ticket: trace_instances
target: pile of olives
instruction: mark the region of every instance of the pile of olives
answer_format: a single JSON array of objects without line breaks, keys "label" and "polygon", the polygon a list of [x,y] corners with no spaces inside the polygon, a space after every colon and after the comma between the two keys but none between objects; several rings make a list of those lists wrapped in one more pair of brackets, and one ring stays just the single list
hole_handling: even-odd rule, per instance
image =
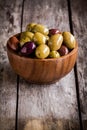
[{"label": "pile of olives", "polygon": [[19,41],[16,37],[13,37],[10,39],[11,41],[14,40],[14,46],[13,44],[11,45],[12,49],[16,51],[18,50],[18,53],[24,56],[30,57],[43,59],[46,58],[58,58],[67,54],[73,49],[75,48],[76,41],[73,35],[69,32],[61,32],[57,29],[49,29],[43,25],[41,24],[31,23],[27,25],[26,30],[27,31],[22,32],[20,35]]}]

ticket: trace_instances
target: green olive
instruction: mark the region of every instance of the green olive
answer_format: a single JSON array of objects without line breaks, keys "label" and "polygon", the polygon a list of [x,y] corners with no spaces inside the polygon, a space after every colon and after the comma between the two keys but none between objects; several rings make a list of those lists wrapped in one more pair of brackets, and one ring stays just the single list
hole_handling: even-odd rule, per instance
[{"label": "green olive", "polygon": [[20,46],[22,46],[26,43],[24,42],[28,42],[32,40],[34,35],[32,32],[24,31],[26,32],[22,32],[20,36]]},{"label": "green olive", "polygon": [[27,25],[26,30],[28,31],[32,31],[33,27],[37,24],[35,23],[31,23]]},{"label": "green olive", "polygon": [[47,39],[46,38],[42,33],[38,32],[36,32],[33,38],[34,42],[36,42],[37,45],[44,44],[45,44]]},{"label": "green olive", "polygon": [[62,34],[54,34],[56,35],[52,35],[49,40],[48,43],[48,47],[49,45],[50,50],[54,51],[58,50],[61,46],[63,41],[63,37]]},{"label": "green olive", "polygon": [[47,29],[44,25],[38,24],[36,24],[33,28],[32,30],[35,34],[35,32],[39,32],[45,35],[48,35],[49,32],[48,27]]},{"label": "green olive", "polygon": [[32,40],[32,39],[34,35],[34,33],[27,31],[23,32],[22,31],[20,38],[21,39],[28,37]]},{"label": "green olive", "polygon": [[50,52],[50,50],[48,46],[44,44],[40,44],[42,45],[39,45],[36,49],[35,53],[36,57],[42,59],[47,58]]},{"label": "green olive", "polygon": [[71,49],[75,48],[76,42],[76,41],[73,35],[69,32],[64,32],[62,33],[63,37],[63,41],[66,46],[70,49]]},{"label": "green olive", "polygon": [[49,55],[50,58],[59,58],[60,56],[59,52],[55,51],[51,51]]},{"label": "green olive", "polygon": [[33,39],[34,33],[30,32],[28,32],[28,37],[32,40]]},{"label": "green olive", "polygon": [[25,38],[20,39],[20,44],[21,48],[26,42],[28,42],[32,40],[28,37],[23,37]]}]

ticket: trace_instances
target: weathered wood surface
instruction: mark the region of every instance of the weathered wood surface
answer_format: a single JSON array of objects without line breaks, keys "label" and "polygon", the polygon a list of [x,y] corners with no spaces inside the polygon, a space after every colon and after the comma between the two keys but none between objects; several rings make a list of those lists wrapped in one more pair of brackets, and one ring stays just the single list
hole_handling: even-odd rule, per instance
[{"label": "weathered wood surface", "polygon": [[29,120],[26,125],[25,124],[24,130],[79,130],[79,127],[77,122],[76,121],[64,120],[65,119],[61,120],[57,120],[54,118],[50,119],[52,118],[48,119],[44,119],[46,120],[41,119],[43,120],[39,119]]},{"label": "weathered wood surface", "polygon": [[[72,69],[72,72],[58,82],[54,84],[48,85],[34,85],[30,84],[22,79],[22,77],[20,81],[19,96],[18,119],[18,130],[22,130],[24,126],[29,119],[39,118],[40,119],[44,119],[46,122],[46,118],[50,118],[49,119],[52,117],[57,119],[55,120],[59,120],[62,119],[61,124],[62,122],[63,126],[60,128],[65,130],[67,128],[71,129],[69,125],[69,121],[70,120],[77,120],[77,124],[78,124],[78,110],[77,105],[76,92],[74,74]],[[61,2],[61,0],[53,0],[55,1],[49,0],[41,0],[31,0],[33,1],[26,0],[24,5],[23,30],[24,31],[27,24],[31,22],[41,23],[48,26],[50,28],[54,27],[58,28],[63,31],[65,30],[69,31],[69,22],[68,13],[67,2],[68,1],[64,0]],[[75,128],[80,126],[73,124],[74,130]],[[64,118],[66,120],[68,119],[68,121],[66,121],[65,121],[64,125],[63,123]],[[57,127],[54,129],[58,129]]]},{"label": "weathered wood surface", "polygon": [[[73,26],[73,30],[75,35],[78,40],[79,47],[78,56],[77,66],[78,72],[79,87],[80,91],[80,96],[81,108],[82,116],[83,120],[87,120],[87,0],[76,0],[76,1],[74,0],[72,2],[71,0],[72,14]],[[87,129],[87,125],[84,129],[84,130]]]},{"label": "weathered wood surface", "polygon": [[0,130],[13,130],[15,129],[15,125],[16,107],[16,83],[16,75],[12,70],[9,64],[6,51],[6,43],[9,37],[16,33],[20,32],[20,12],[21,14],[20,6],[21,2],[10,0],[0,0]]},{"label": "weathered wood surface", "polygon": [[[21,78],[19,86],[19,93],[18,116],[18,130],[22,130],[27,127],[33,130],[52,130],[50,129],[59,130],[80,130],[78,119],[78,110],[77,105],[75,79],[73,69],[72,72],[58,82],[54,84],[48,85],[35,85],[30,84]],[[17,76],[12,70],[7,59],[6,46],[7,39],[14,34],[20,32],[21,16],[22,0],[13,0],[15,1],[9,0],[3,0],[5,1],[0,0],[0,130],[14,130],[15,128],[16,105],[17,90],[16,85],[17,87]],[[78,68],[78,75],[80,91],[81,107],[83,122],[84,126],[84,130],[87,130],[87,86],[87,69],[86,65],[87,61],[86,53],[87,47],[86,40],[87,42],[87,14],[86,16],[87,10],[87,1],[77,0],[78,1],[72,0],[71,3],[71,7],[73,23],[73,28],[75,36],[78,40],[79,46],[79,54],[77,64]],[[47,25],[49,28],[56,27],[63,31],[65,30],[70,31],[69,27],[68,8],[66,0],[53,0],[55,1],[49,0],[29,0],[31,1],[26,0],[24,7],[23,26],[23,30],[25,30],[25,26],[30,22],[38,22]]]}]

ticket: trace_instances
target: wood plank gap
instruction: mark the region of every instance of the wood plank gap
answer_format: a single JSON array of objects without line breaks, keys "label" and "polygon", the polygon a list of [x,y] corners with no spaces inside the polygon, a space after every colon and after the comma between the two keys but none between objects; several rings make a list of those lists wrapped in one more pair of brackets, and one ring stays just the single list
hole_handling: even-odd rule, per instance
[{"label": "wood plank gap", "polygon": [[22,4],[22,8],[21,17],[21,33],[22,31],[23,24],[23,20],[24,8],[24,4],[25,0],[23,0]]},{"label": "wood plank gap", "polygon": [[[17,91],[16,104],[16,112],[15,125],[15,130],[18,130],[18,111],[19,97],[19,87],[20,81],[20,77],[21,76],[17,75]],[[21,17],[21,21],[20,32],[22,32],[23,21],[24,7],[24,1],[26,0],[23,0],[22,3]]]},{"label": "wood plank gap", "polygon": [[18,123],[18,105],[19,93],[19,78],[20,78],[18,74],[17,77],[17,91],[16,104],[16,112],[15,125],[15,130],[19,129],[18,128],[17,121]]},{"label": "wood plank gap", "polygon": [[[82,116],[81,111],[80,98],[79,89],[79,85],[78,81],[79,83],[78,79],[77,68],[77,62],[74,67],[75,83],[76,85],[76,94],[77,98],[78,110],[79,118],[80,130],[84,130],[83,129]],[[71,4],[71,1],[69,0],[67,0],[68,10],[69,21],[70,31],[73,35],[74,34],[73,31],[72,18]]]},{"label": "wood plank gap", "polygon": [[81,109],[80,100],[79,87],[78,79],[77,68],[77,64],[75,64],[74,69],[75,79],[76,87],[76,91],[77,97],[78,107],[79,119],[80,126],[80,130],[83,130],[83,125],[82,118]]}]

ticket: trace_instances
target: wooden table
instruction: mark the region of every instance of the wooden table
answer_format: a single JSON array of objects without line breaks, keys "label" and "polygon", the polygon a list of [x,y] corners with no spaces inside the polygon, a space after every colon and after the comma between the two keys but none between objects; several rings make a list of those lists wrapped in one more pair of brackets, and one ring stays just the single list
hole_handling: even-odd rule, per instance
[{"label": "wooden table", "polygon": [[[25,1],[19,0],[0,0],[0,130],[24,130],[25,125],[28,123],[29,130],[87,130],[87,0],[23,0]],[[75,36],[78,41],[79,46],[78,57],[77,63],[74,68],[67,76],[63,78],[58,82],[54,84],[46,85],[40,85],[30,84],[20,77],[15,74],[12,69],[8,61],[6,50],[6,43],[9,37],[15,34],[25,30],[26,25],[31,22],[38,22],[46,25],[50,28],[58,28],[63,31],[71,31]]]}]

